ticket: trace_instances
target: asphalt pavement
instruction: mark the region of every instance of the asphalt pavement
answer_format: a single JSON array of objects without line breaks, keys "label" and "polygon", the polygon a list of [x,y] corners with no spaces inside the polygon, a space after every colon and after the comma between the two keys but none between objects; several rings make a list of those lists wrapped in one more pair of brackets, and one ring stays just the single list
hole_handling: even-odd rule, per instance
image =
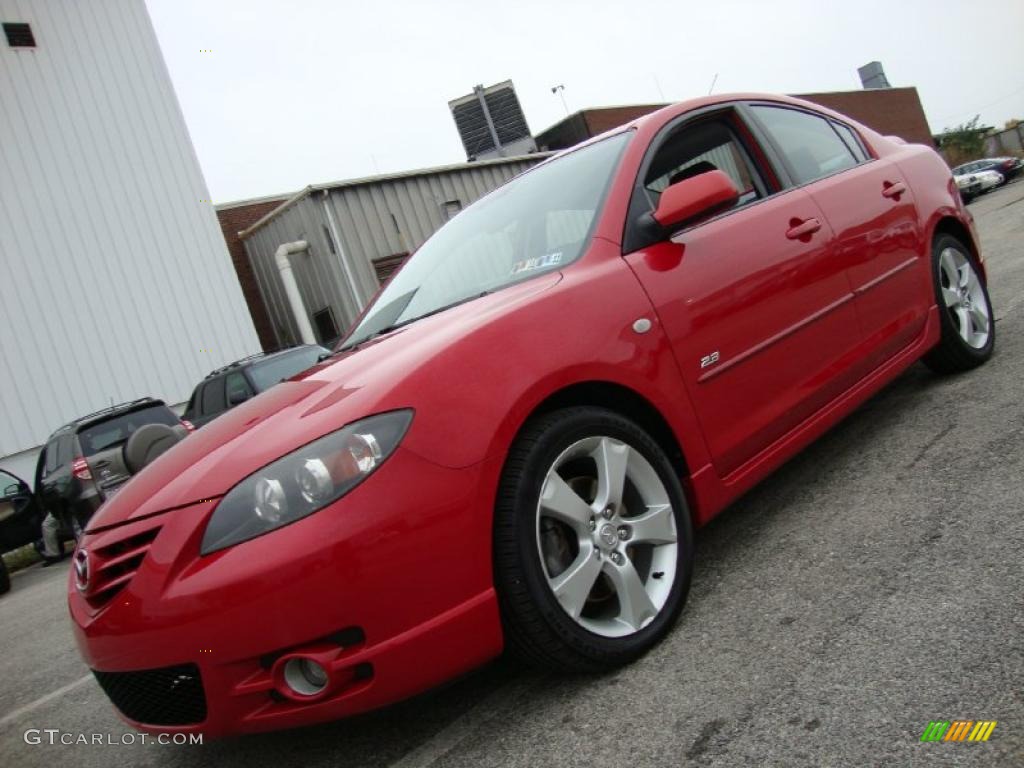
[{"label": "asphalt pavement", "polygon": [[[12,592],[0,600],[0,755],[7,766],[214,766],[463,768],[561,766],[1024,766],[1024,401],[1024,181],[988,194],[971,205],[980,229],[997,319],[997,353],[987,366],[968,374],[944,379],[916,366],[699,533],[693,591],[679,625],[657,649],[628,668],[600,677],[563,677],[522,670],[501,661],[438,691],[374,714],[311,728],[193,745],[143,745],[117,717],[74,649],[64,598],[67,565],[14,574]],[[929,720],[997,720],[988,743],[919,742]],[[99,734],[108,744],[49,744],[45,728],[73,736]]]}]

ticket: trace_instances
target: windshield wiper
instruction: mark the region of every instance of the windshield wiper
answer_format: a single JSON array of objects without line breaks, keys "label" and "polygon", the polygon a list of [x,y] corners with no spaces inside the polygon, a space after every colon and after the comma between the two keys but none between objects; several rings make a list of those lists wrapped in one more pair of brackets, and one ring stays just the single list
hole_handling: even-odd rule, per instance
[{"label": "windshield wiper", "polygon": [[483,291],[429,311],[418,316],[388,325],[375,331],[368,336],[335,351],[332,356],[353,350],[374,339],[409,325],[420,320],[440,313],[473,300],[489,295],[493,291]]}]

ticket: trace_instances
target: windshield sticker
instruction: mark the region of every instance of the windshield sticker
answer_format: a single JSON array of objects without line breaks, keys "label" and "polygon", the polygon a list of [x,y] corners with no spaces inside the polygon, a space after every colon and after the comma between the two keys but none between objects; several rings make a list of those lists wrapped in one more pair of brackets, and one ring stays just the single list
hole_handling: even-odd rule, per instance
[{"label": "windshield sticker", "polygon": [[563,256],[562,252],[555,252],[538,257],[534,257],[517,262],[512,267],[511,274],[514,275],[524,272],[543,268],[559,264]]}]

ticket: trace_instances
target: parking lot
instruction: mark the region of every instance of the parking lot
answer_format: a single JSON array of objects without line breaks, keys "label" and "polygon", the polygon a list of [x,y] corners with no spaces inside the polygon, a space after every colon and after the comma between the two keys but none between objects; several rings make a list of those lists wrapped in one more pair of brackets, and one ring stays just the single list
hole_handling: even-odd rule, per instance
[{"label": "parking lot", "polygon": [[[131,731],[120,722],[74,649],[64,599],[67,565],[16,573],[11,593],[0,600],[0,755],[18,768],[74,761],[79,768],[112,764],[168,766],[434,766],[776,765],[785,766],[926,765],[1024,766],[1024,452],[1024,252],[1024,183],[1018,182],[983,197],[971,205],[981,233],[997,321],[997,354],[987,366],[968,375],[940,379],[918,365],[700,533],[693,591],[679,626],[655,651],[627,669],[602,677],[557,677],[495,664],[457,683],[383,712],[307,729],[189,746],[29,744],[27,729],[56,729],[71,734],[110,734],[115,743]],[[919,743],[929,720],[997,720],[998,724],[987,743]]]}]

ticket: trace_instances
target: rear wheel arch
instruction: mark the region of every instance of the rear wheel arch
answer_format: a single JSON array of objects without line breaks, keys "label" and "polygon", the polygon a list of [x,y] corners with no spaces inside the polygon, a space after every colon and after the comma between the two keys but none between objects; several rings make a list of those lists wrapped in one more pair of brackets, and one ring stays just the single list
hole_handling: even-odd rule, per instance
[{"label": "rear wheel arch", "polygon": [[987,280],[985,269],[980,257],[980,251],[970,231],[962,221],[952,216],[944,216],[938,220],[933,228],[931,237],[928,242],[929,248],[929,254],[938,239],[944,235],[952,236],[963,244],[969,251],[980,272],[983,280]]}]

